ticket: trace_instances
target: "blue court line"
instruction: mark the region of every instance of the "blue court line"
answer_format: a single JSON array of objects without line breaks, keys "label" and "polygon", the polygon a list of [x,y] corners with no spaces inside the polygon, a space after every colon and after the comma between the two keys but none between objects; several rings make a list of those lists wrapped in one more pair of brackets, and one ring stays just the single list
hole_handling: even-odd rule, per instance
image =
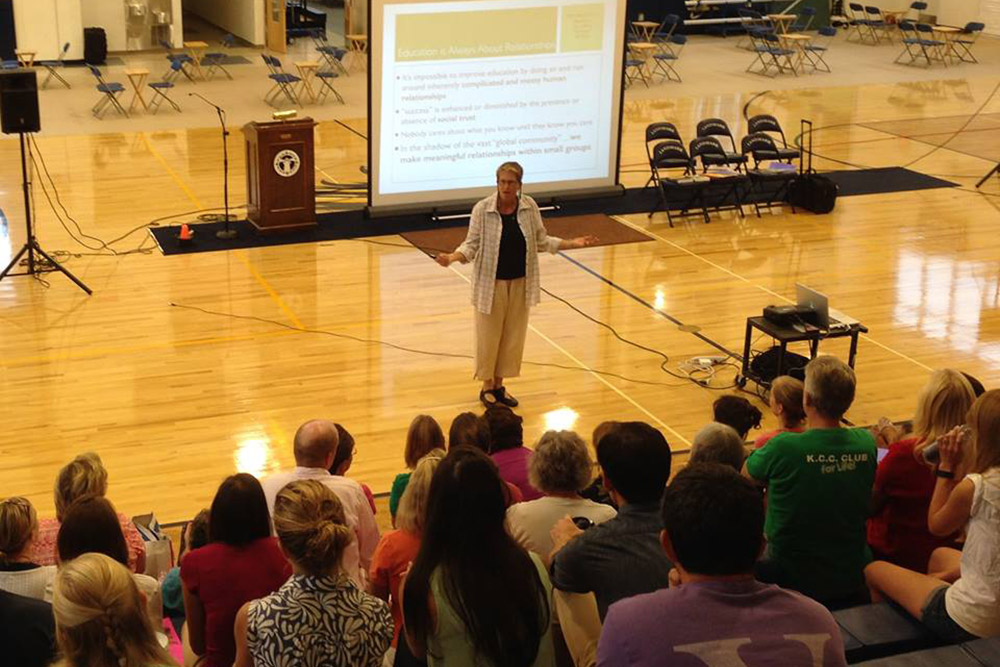
[{"label": "blue court line", "polygon": [[[653,305],[641,297],[614,282],[581,262],[570,257],[564,251],[559,251],[557,254],[616,290],[664,318],[678,326],[686,326],[683,322]],[[730,357],[742,362],[742,356],[731,351],[717,342],[698,332],[689,332],[694,336]]]}]

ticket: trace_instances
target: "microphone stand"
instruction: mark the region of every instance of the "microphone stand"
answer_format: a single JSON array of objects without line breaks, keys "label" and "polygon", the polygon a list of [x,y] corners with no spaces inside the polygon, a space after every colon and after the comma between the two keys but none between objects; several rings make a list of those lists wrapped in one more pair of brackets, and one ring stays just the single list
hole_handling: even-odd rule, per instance
[{"label": "microphone stand", "polygon": [[224,197],[224,228],[216,232],[216,237],[220,239],[229,240],[236,238],[238,234],[236,229],[230,229],[228,154],[227,138],[230,134],[226,126],[226,112],[220,107],[198,93],[191,92],[187,95],[197,97],[209,105],[216,109],[220,122],[222,134],[222,140],[224,163],[224,177],[223,181]]}]

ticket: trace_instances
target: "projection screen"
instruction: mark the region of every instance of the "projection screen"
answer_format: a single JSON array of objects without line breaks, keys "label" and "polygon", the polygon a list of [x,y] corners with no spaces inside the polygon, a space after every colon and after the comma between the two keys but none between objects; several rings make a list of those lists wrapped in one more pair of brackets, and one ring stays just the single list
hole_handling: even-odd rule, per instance
[{"label": "projection screen", "polygon": [[525,167],[525,192],[537,197],[603,192],[616,188],[620,129],[625,0],[370,0],[369,205],[373,215],[401,210],[425,210],[474,201],[494,191],[496,166],[507,160],[517,160]]}]

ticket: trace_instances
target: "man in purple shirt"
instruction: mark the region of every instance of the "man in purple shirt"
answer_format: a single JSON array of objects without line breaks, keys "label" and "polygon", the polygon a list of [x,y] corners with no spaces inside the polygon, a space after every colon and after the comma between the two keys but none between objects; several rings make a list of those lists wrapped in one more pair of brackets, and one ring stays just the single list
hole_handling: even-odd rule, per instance
[{"label": "man in purple shirt", "polygon": [[665,491],[661,509],[664,526],[660,542],[676,569],[671,573],[671,587],[619,601],[611,606],[605,619],[598,650],[598,666],[755,667],[778,665],[785,667],[839,667],[847,664],[837,624],[827,609],[800,594],[754,580],[753,567],[763,548],[764,509],[761,494],[754,484],[728,467],[717,464],[693,464],[682,470]]}]

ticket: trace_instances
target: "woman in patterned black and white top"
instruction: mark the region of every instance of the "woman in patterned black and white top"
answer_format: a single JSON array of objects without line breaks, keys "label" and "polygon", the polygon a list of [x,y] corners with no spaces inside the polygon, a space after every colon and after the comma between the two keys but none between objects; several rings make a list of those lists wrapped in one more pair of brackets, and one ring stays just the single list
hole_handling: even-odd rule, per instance
[{"label": "woman in patterned black and white top", "polygon": [[393,620],[385,602],[360,590],[341,568],[342,553],[352,538],[352,532],[345,524],[344,510],[337,496],[324,485],[314,480],[300,480],[288,484],[277,495],[274,507],[274,524],[281,548],[293,566],[293,576],[276,592],[264,598],[246,603],[239,611],[235,625],[237,644],[236,667],[283,667],[287,666],[360,667],[379,666],[393,636]]}]

